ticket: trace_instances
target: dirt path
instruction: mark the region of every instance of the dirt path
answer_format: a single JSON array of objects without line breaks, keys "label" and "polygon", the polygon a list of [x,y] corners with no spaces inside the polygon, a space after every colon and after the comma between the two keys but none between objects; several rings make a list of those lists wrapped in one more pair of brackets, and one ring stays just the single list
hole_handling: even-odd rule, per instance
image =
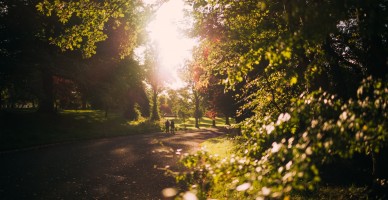
[{"label": "dirt path", "polygon": [[7,199],[142,199],[162,199],[161,191],[168,187],[177,187],[174,178],[165,176],[163,168],[168,165],[174,168],[178,167],[176,163],[180,156],[178,150],[181,154],[197,149],[200,143],[206,139],[222,135],[222,133],[215,131],[199,131],[187,133],[181,131],[175,135],[160,133],[137,135],[117,138],[88,141],[83,141],[24,151],[0,153],[0,199]]}]

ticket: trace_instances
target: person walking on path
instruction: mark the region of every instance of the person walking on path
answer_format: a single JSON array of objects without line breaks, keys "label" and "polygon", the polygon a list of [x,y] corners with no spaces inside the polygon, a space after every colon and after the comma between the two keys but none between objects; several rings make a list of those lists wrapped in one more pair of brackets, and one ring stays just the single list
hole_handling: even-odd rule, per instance
[{"label": "person walking on path", "polygon": [[165,125],[165,129],[166,133],[169,133],[170,124],[169,120],[166,120]]},{"label": "person walking on path", "polygon": [[176,133],[175,132],[175,124],[173,120],[171,120],[170,125],[170,129],[172,134]]}]

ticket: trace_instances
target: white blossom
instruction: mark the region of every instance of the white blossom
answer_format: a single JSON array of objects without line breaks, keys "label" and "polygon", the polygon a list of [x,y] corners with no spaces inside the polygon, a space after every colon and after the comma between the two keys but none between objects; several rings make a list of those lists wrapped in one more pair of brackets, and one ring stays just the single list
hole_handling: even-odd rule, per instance
[{"label": "white blossom", "polygon": [[251,184],[249,183],[244,183],[242,184],[238,186],[237,186],[236,190],[239,191],[244,191],[250,188],[251,186]]},{"label": "white blossom", "polygon": [[275,142],[274,143],[273,141],[272,146],[271,152],[274,153],[278,152],[280,149],[282,145]]}]

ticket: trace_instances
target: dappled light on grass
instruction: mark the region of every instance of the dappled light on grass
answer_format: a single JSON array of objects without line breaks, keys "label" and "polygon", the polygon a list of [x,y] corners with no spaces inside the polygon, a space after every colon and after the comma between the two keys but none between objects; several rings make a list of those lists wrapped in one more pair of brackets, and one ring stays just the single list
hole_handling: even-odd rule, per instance
[{"label": "dappled light on grass", "polygon": [[[164,122],[166,120],[174,120],[175,124],[175,127],[179,130],[196,130],[199,129],[195,127],[195,118],[192,117],[185,119],[185,121],[182,120],[184,119],[171,117],[166,117],[162,120],[160,121]],[[201,117],[199,121],[199,125],[200,129],[203,128],[214,128],[212,123],[212,119],[211,119],[207,117]],[[225,119],[223,118],[217,117],[216,120],[216,126],[217,128],[226,127],[230,127],[230,126],[225,124]],[[230,119],[230,120],[233,126],[234,123],[234,120],[232,119]]]},{"label": "dappled light on grass", "polygon": [[105,117],[105,111],[99,110],[63,110],[59,112],[67,117],[73,118],[77,120],[81,120],[86,121],[89,123],[99,122],[103,122],[105,121],[114,119],[119,118],[118,114],[117,113],[113,113],[107,117]]},{"label": "dappled light on grass", "polygon": [[146,122],[147,120],[148,119],[142,117],[136,120],[128,121],[126,123],[132,126],[136,126]]},{"label": "dappled light on grass", "polygon": [[211,154],[215,157],[222,159],[232,156],[234,154],[234,150],[236,147],[236,142],[231,139],[223,137],[219,137],[221,138],[213,138],[208,140],[201,144],[202,150],[203,150],[210,153]]}]

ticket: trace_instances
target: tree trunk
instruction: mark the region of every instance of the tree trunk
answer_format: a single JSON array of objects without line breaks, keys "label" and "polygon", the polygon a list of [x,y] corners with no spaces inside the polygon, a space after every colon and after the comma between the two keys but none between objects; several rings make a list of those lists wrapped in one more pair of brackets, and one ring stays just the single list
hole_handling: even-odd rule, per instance
[{"label": "tree trunk", "polygon": [[0,89],[0,111],[3,107],[3,100],[1,94],[2,91]]},{"label": "tree trunk", "polygon": [[214,118],[212,121],[212,126],[215,127],[216,127],[216,120]]},{"label": "tree trunk", "polygon": [[225,119],[225,123],[226,125],[230,125],[229,115],[228,117],[226,114]]},{"label": "tree trunk", "polygon": [[195,127],[198,128],[199,128],[199,119],[200,115],[199,104],[200,104],[199,95],[197,91],[193,90],[195,103]]},{"label": "tree trunk", "polygon": [[108,111],[109,109],[107,104],[106,103],[104,107],[105,107],[104,111],[105,109],[105,118],[108,118]]},{"label": "tree trunk", "polygon": [[374,152],[371,153],[372,163],[372,175],[375,179],[377,177],[376,172],[376,157]]},{"label": "tree trunk", "polygon": [[40,97],[39,102],[39,107],[38,111],[44,113],[54,113],[54,93],[53,89],[54,85],[52,73],[49,69],[50,68],[43,68],[42,75],[42,85],[43,93]]},{"label": "tree trunk", "polygon": [[195,127],[198,128],[199,128],[199,118],[197,117],[195,117]]},{"label": "tree trunk", "polygon": [[141,116],[138,116],[135,110],[135,103],[131,98],[128,102],[125,113],[124,114],[125,118],[131,121],[136,120]]},{"label": "tree trunk", "polygon": [[156,121],[160,119],[159,113],[158,110],[157,98],[158,94],[156,90],[157,89],[153,89],[152,105],[151,120],[152,121]]},{"label": "tree trunk", "polygon": [[86,110],[87,108],[87,101],[85,95],[82,94],[82,103],[81,108],[82,110]]},{"label": "tree trunk", "polygon": [[370,74],[374,77],[376,77],[384,79],[388,72],[386,52],[385,54],[384,49],[383,43],[380,38],[379,36],[374,34],[370,40],[370,48],[368,56],[368,66],[370,70]]}]

